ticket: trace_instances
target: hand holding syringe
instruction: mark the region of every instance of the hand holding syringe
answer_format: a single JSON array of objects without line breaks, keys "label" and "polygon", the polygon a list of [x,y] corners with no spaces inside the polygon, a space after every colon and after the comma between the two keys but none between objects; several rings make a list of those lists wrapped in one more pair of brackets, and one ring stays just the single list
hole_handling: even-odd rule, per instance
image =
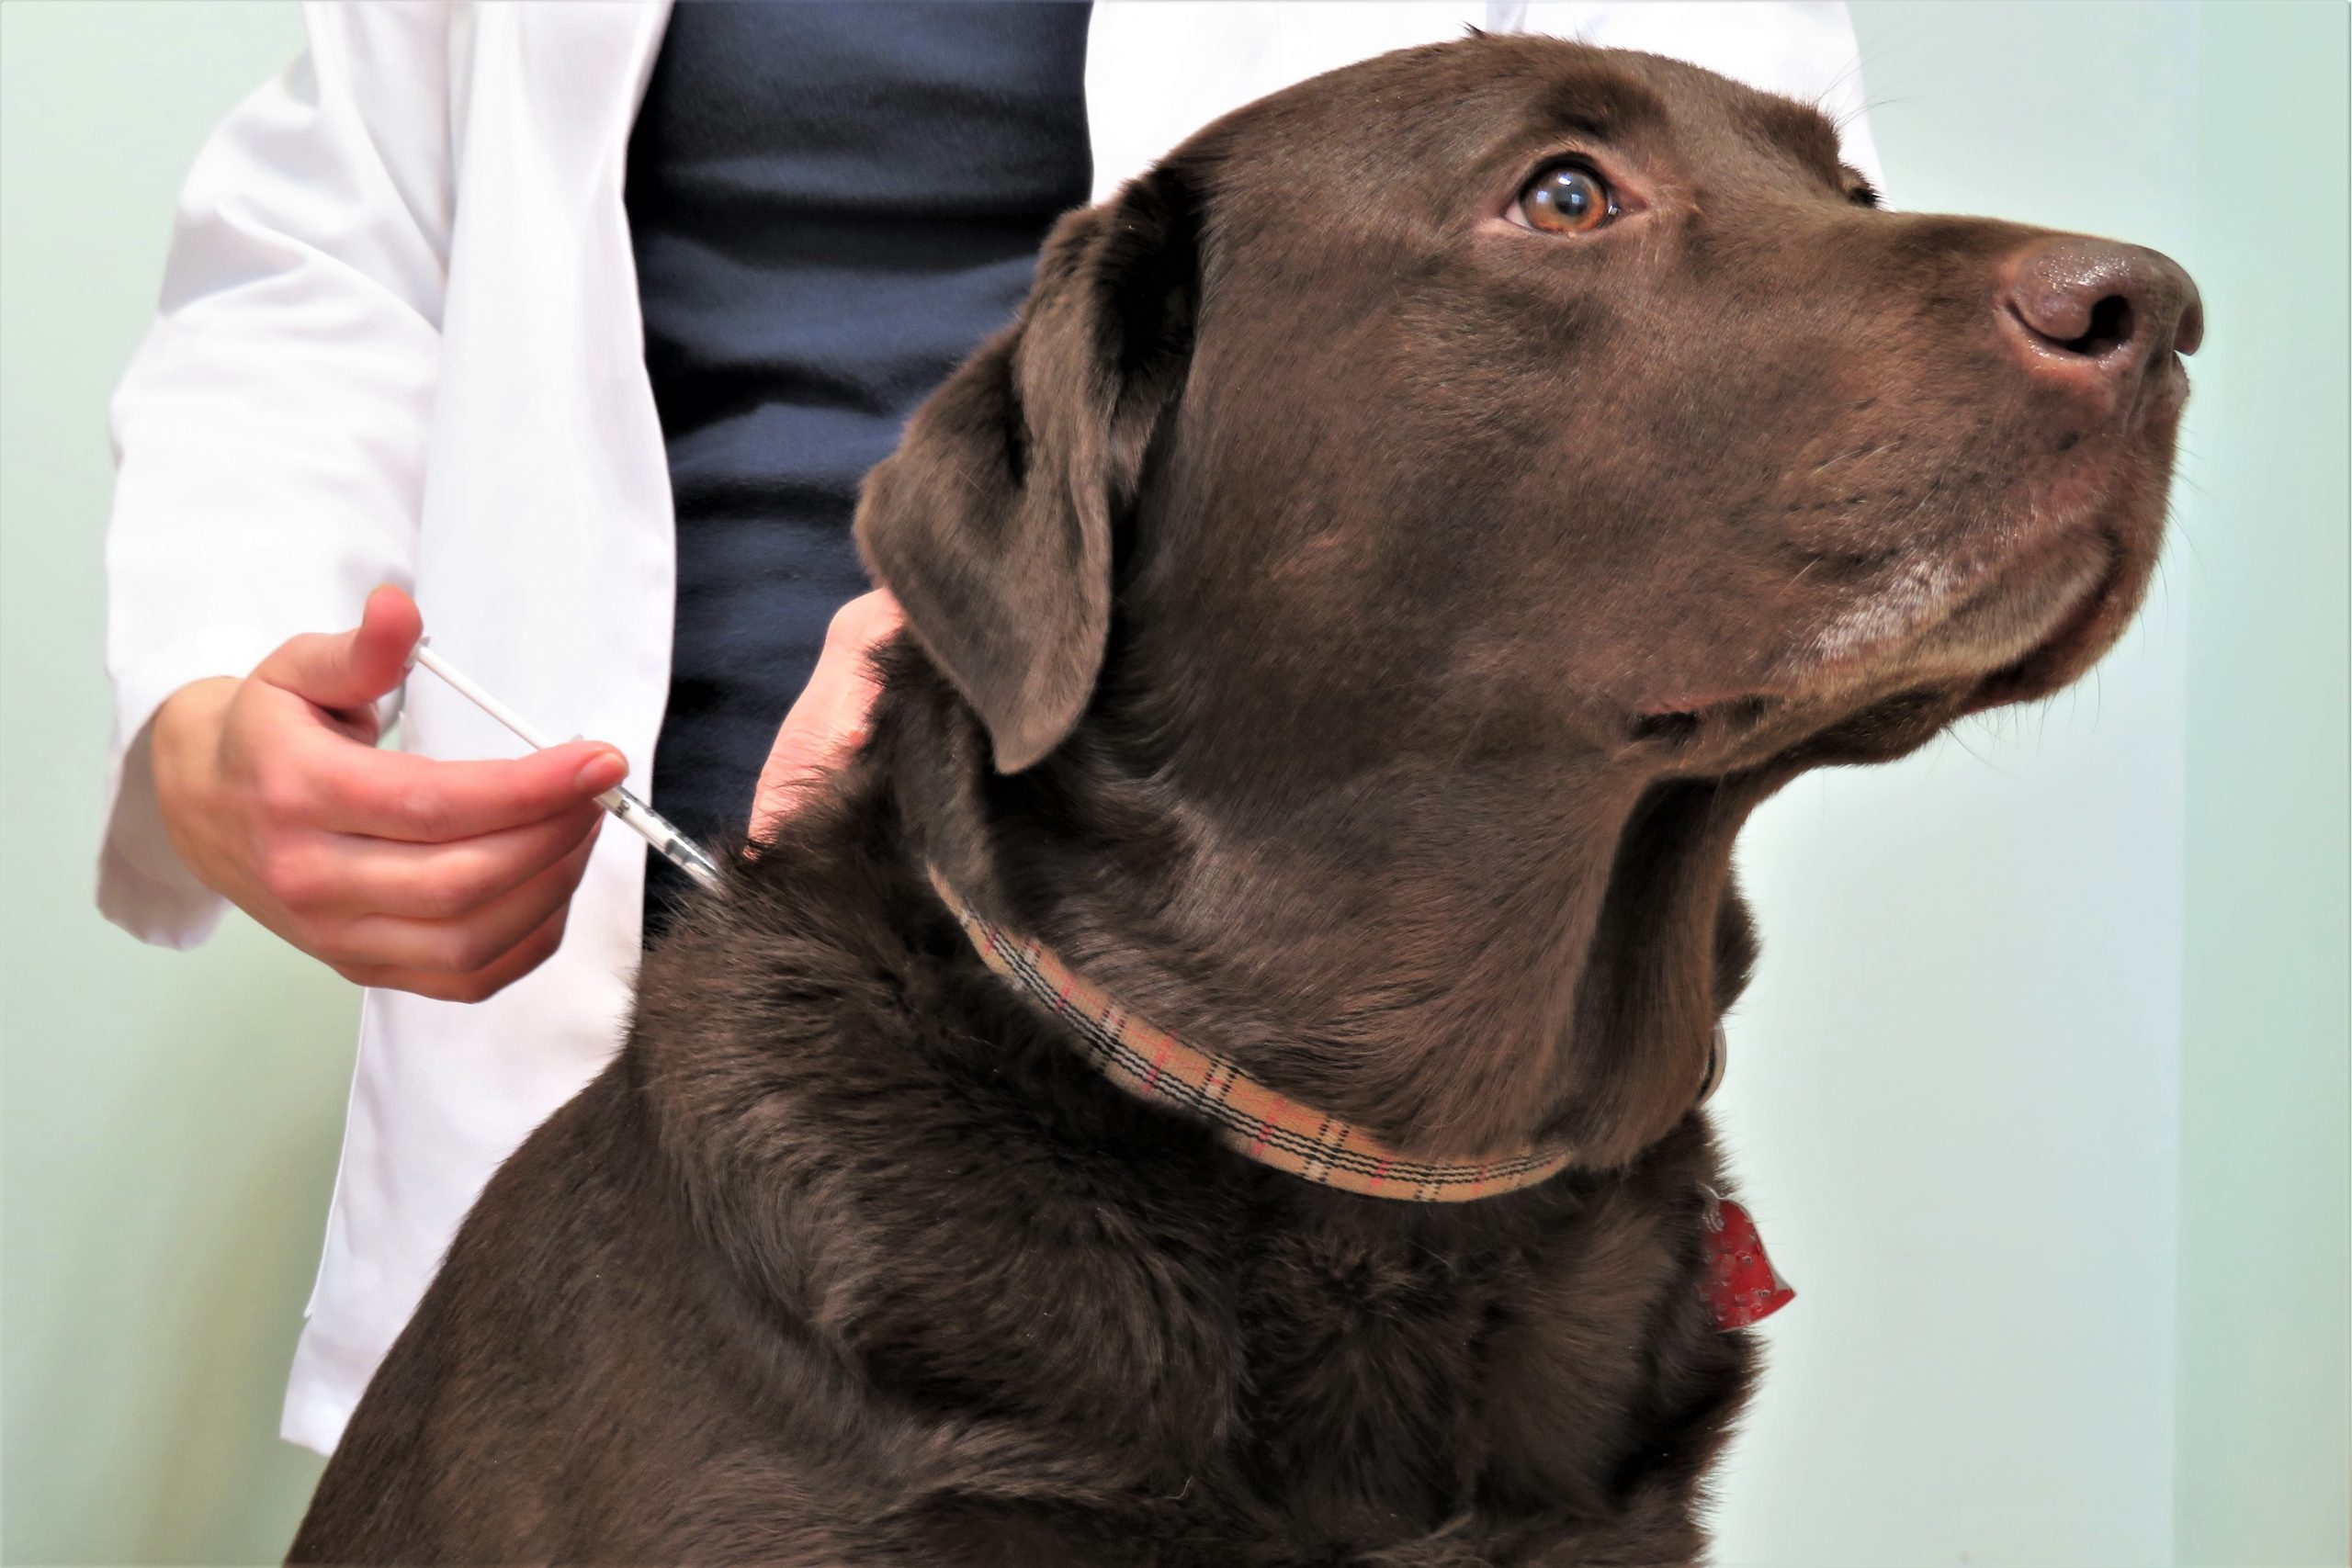
[{"label": "hand holding syringe", "polygon": [[[625,787],[616,787],[596,796],[598,803],[705,888],[716,888],[719,879],[718,867],[676,827]],[[409,657],[410,667],[423,666],[537,750],[557,744],[430,649],[429,638],[420,637]]]}]

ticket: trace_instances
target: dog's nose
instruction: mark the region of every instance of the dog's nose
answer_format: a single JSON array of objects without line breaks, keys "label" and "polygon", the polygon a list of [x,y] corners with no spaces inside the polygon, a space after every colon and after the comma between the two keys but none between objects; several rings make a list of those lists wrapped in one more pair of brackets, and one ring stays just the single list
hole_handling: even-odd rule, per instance
[{"label": "dog's nose", "polygon": [[2143,248],[2076,236],[2038,242],[2011,255],[2002,266],[1999,308],[2005,327],[2037,375],[2075,383],[2091,395],[2110,399],[2123,388],[2136,386],[2149,369],[2168,367],[2172,354],[2193,355],[2202,339],[2203,315],[2199,292],[2187,273],[2166,255]]}]

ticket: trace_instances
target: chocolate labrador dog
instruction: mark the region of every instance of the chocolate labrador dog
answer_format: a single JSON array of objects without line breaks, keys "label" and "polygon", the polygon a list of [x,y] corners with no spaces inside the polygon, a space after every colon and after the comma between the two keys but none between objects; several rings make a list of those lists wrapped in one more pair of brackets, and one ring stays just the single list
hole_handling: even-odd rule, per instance
[{"label": "chocolate labrador dog", "polygon": [[498,1172],[359,1408],[293,1547],[298,1561],[879,1564],[1656,1564],[1700,1553],[1702,1483],[1751,1382],[1750,1292],[1701,1100],[1714,1032],[1756,952],[1729,859],[1752,807],[1804,769],[1901,756],[1961,716],[2059,689],[2116,639],[2151,576],[2199,303],[2180,268],[2147,250],[1990,220],[1883,212],[1818,113],[1671,61],[1536,38],[1475,37],[1355,64],[1242,108],[1051,237],[1023,313],[934,394],[865,489],[859,540],[907,611],[866,745],[828,795],[750,852],[645,965],[638,1020],[619,1058]]}]

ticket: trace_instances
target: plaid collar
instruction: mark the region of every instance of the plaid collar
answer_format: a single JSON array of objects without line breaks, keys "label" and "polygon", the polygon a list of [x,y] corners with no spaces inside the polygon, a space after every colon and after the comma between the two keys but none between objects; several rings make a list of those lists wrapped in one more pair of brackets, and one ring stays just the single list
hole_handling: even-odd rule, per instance
[{"label": "plaid collar", "polygon": [[1540,1145],[1476,1163],[1418,1159],[1351,1122],[1296,1103],[1251,1077],[1228,1059],[1184,1044],[1130,1013],[1035,942],[1014,935],[975,914],[933,868],[933,884],[988,966],[1076,1032],[1084,1056],[1111,1082],[1136,1098],[1205,1120],[1220,1141],[1250,1159],[1321,1185],[1375,1198],[1422,1202],[1461,1202],[1513,1191],[1543,1183],[1568,1165],[1573,1151],[1563,1144]]}]

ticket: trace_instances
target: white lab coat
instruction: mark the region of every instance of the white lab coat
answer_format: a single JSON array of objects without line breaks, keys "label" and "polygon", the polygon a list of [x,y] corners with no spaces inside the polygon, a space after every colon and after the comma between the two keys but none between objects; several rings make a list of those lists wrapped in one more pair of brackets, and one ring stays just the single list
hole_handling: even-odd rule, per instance
[{"label": "white lab coat", "polygon": [[[119,470],[107,550],[116,728],[97,898],[106,915],[145,941],[187,947],[209,934],[223,907],[180,865],[160,828],[145,753],[146,726],[164,697],[196,678],[243,673],[290,634],[350,626],[371,587],[395,581],[414,592],[438,649],[538,723],[617,743],[645,779],[665,702],[673,601],[673,534],[664,450],[647,376],[622,185],[628,134],[667,18],[662,4],[458,4],[311,3],[307,54],[237,109],[203,148],[185,187],[159,311],[111,405]],[[606,830],[591,857],[560,953],[496,998],[470,1007],[369,990],[324,1251],[284,1408],[285,1437],[326,1452],[492,1168],[609,1058],[624,1029],[639,950],[643,844]],[[1848,158],[1874,175],[1854,40],[1842,4],[1191,3],[1099,5],[1085,72],[1097,199],[1225,109],[1351,60],[1480,28],[1540,30],[1679,56],[1822,105],[1845,126]],[[418,683],[406,700],[403,743],[435,758],[511,755],[513,740],[437,682]]]}]

